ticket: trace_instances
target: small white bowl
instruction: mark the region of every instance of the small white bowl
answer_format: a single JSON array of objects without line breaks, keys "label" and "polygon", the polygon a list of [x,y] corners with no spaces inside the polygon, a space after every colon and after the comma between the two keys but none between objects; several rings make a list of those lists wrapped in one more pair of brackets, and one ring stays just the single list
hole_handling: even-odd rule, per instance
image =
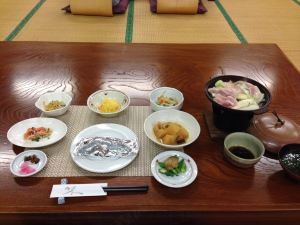
[{"label": "small white bowl", "polygon": [[[166,109],[168,110],[164,110],[158,111],[153,113],[147,117],[144,123],[144,131],[149,139],[150,139],[157,144],[163,147],[170,149],[181,148],[186,146],[192,143],[199,137],[201,128],[197,120],[191,115],[185,112],[173,109]],[[179,124],[185,128],[188,132],[189,136],[185,143],[176,145],[170,145],[164,144],[158,140],[157,139],[154,133],[153,129],[154,125],[158,123],[159,122],[174,122]]]},{"label": "small white bowl", "polygon": [[[89,96],[87,101],[87,105],[89,108],[91,110],[96,113],[100,114],[101,116],[109,118],[110,117],[114,117],[121,113],[123,111],[128,107],[130,103],[130,99],[128,95],[127,95],[123,92],[116,90],[100,90],[95,92]],[[100,112],[98,108],[98,107],[104,99],[104,98],[108,98],[115,99],[121,106],[120,110],[119,110],[115,112],[108,113]]]},{"label": "small white bowl", "polygon": [[[179,110],[181,109],[183,105],[184,97],[182,93],[178,90],[174,88],[168,87],[161,87],[153,90],[150,94],[150,104],[153,111],[156,111],[168,109],[175,109]],[[170,97],[177,100],[178,104],[174,106],[162,106],[157,104],[158,97],[159,97],[163,95],[167,97]]]},{"label": "small white bowl", "polygon": [[[62,115],[67,111],[70,106],[72,99],[72,98],[69,94],[62,92],[49,92],[40,96],[36,103],[35,104],[36,107],[41,110],[44,114],[45,115],[50,117],[54,117]],[[51,102],[52,101],[57,101],[55,100],[61,101],[65,103],[65,106],[61,108],[55,110],[47,111],[45,109],[45,105]]]}]

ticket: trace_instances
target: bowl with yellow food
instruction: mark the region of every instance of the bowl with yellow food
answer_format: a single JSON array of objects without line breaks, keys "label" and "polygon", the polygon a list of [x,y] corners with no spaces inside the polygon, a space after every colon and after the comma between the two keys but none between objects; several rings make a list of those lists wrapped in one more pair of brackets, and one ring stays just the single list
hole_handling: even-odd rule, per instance
[{"label": "bowl with yellow food", "polygon": [[148,138],[152,140],[155,143],[165,148],[171,149],[175,149],[184,147],[196,141],[200,134],[201,129],[197,119],[190,114],[185,112],[173,109],[167,109],[155,112],[149,115],[146,119],[144,123],[144,131]]},{"label": "bowl with yellow food", "polygon": [[36,101],[35,106],[42,111],[44,116],[54,117],[62,115],[67,112],[70,106],[72,99],[72,97],[68,94],[64,92],[49,92],[40,96],[38,100]]},{"label": "bowl with yellow food", "polygon": [[122,112],[128,107],[130,103],[130,99],[128,95],[121,91],[115,90],[100,90],[95,92],[88,97],[87,104],[90,110],[104,117],[113,117],[117,116]]}]

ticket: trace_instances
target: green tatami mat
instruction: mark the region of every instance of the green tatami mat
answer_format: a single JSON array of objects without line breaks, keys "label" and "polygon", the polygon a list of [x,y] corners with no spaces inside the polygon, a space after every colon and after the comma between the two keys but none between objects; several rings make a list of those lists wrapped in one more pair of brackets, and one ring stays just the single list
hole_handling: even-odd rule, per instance
[{"label": "green tatami mat", "polygon": [[127,19],[127,14],[120,15],[116,15],[113,17],[91,16],[72,15],[65,13],[60,9],[69,4],[69,0],[47,0],[15,38],[14,41],[43,41],[66,42],[125,42],[125,35]]},{"label": "green tatami mat", "polygon": [[12,32],[27,14],[39,1],[40,0],[0,0],[0,40],[5,40],[8,35]]},{"label": "green tatami mat", "polygon": [[300,53],[300,7],[291,0],[245,0],[241,1],[225,0],[220,0],[220,1],[246,38],[249,43],[275,43],[289,56],[291,51],[292,52],[290,60],[300,69],[300,66],[299,56],[295,56]]},{"label": "green tatami mat", "polygon": [[149,0],[135,0],[133,35],[132,42],[137,43],[239,43],[239,40],[226,21],[214,2],[202,1],[209,11],[206,14],[198,15],[176,15],[156,14],[150,13]]}]

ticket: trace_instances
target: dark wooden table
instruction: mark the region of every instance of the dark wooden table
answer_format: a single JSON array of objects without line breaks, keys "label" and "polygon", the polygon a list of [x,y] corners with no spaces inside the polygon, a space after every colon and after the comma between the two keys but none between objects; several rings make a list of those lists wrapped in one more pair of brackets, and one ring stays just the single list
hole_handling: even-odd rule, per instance
[{"label": "dark wooden table", "polygon": [[[273,98],[270,108],[293,119],[300,125],[300,74],[276,45],[269,44],[247,45],[226,44],[174,45],[135,44],[129,45],[115,44],[57,43],[1,43],[0,44],[0,117],[1,121],[0,136],[0,224],[141,224],[254,224],[300,224],[300,185],[287,177],[276,159],[265,157],[252,169],[238,169],[223,159],[222,142],[215,142],[210,139],[202,113],[212,109],[204,94],[204,84],[212,75],[221,74],[220,67],[228,74],[247,76],[266,85],[272,93]],[[150,188],[148,194],[115,194],[105,197],[69,198],[66,205],[57,205],[57,200],[48,198],[52,185],[60,182],[60,178],[16,178],[9,172],[9,164],[20,150],[9,143],[6,137],[7,130],[15,123],[24,119],[39,116],[39,111],[33,106],[36,99],[45,92],[59,90],[72,92],[74,96],[73,104],[85,105],[87,97],[96,90],[112,88],[124,91],[130,95],[132,105],[149,105],[148,95],[151,90],[160,86],[170,86],[181,90],[185,97],[183,110],[195,116],[201,125],[201,133],[199,139],[184,150],[195,159],[199,169],[199,175],[193,184],[183,189],[172,189],[161,185],[152,177],[69,177],[70,183],[85,183],[106,181],[113,185],[140,184],[148,184]]]}]

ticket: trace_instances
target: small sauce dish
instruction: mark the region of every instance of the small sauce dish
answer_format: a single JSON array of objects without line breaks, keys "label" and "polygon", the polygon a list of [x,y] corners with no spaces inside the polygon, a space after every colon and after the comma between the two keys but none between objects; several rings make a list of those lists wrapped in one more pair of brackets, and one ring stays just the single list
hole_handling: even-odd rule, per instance
[{"label": "small sauce dish", "polygon": [[228,161],[234,165],[238,167],[244,168],[248,168],[253,166],[261,159],[264,154],[265,150],[263,143],[258,139],[254,136],[247,133],[239,132],[229,134],[225,139],[224,142],[224,154]]}]

